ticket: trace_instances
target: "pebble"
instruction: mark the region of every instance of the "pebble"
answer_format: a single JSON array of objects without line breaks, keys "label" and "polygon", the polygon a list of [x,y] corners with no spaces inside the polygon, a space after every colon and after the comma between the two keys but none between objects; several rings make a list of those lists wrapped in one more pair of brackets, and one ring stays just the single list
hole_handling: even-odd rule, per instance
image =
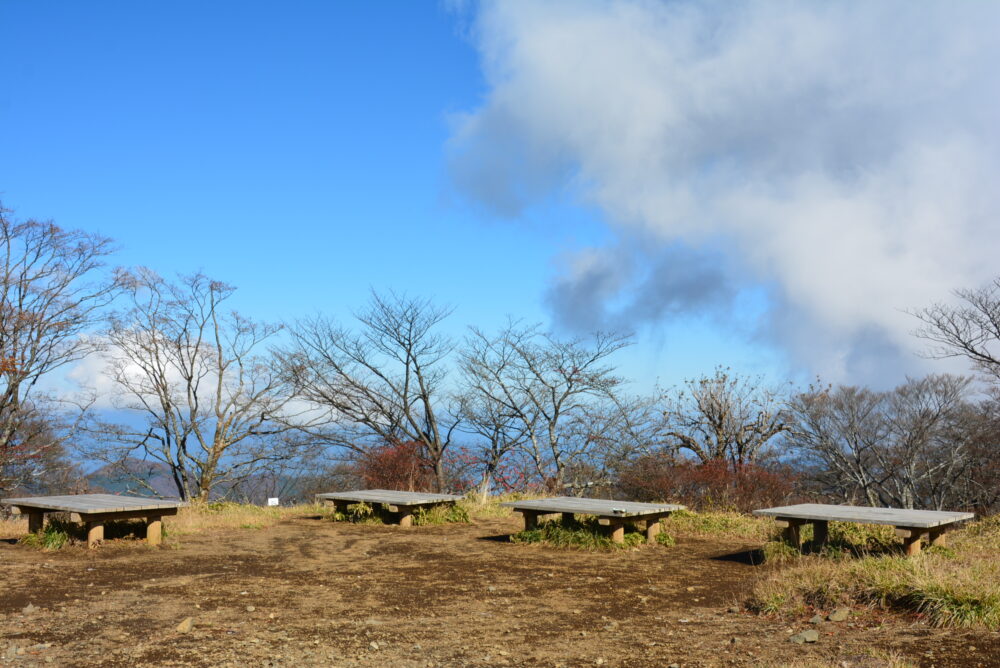
[{"label": "pebble", "polygon": [[247,605],[245,609],[246,609],[247,612],[253,612],[256,610],[255,606],[251,605]]},{"label": "pebble", "polygon": [[821,615],[819,615],[818,614],[814,616],[808,621],[812,624],[818,624],[823,622],[825,618]]},{"label": "pebble", "polygon": [[178,624],[175,630],[180,633],[187,633],[191,631],[193,627],[193,617],[187,617]]}]

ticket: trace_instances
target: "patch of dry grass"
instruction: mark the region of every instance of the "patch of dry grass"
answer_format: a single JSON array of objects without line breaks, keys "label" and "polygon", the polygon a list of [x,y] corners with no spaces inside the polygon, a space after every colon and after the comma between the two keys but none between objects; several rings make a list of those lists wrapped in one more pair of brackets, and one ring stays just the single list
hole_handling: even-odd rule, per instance
[{"label": "patch of dry grass", "polygon": [[19,539],[28,533],[28,521],[26,516],[15,515],[7,519],[0,518],[0,539]]},{"label": "patch of dry grass", "polygon": [[329,510],[317,505],[302,505],[286,507],[266,507],[220,501],[207,503],[193,503],[189,506],[180,508],[177,515],[164,517],[164,530],[167,535],[172,536],[203,532],[208,530],[241,528],[248,529],[259,529],[269,527],[286,518],[307,514],[326,514]]},{"label": "patch of dry grass", "polygon": [[826,608],[841,605],[858,605],[914,613],[939,626],[1000,628],[1000,562],[996,558],[1000,545],[1000,518],[990,518],[950,533],[951,548],[928,548],[916,557],[907,558],[895,550],[889,551],[881,549],[855,557],[820,554],[790,559],[788,565],[772,572],[756,583],[747,602],[748,607],[765,613],[802,614],[813,608]]},{"label": "patch of dry grass", "polygon": [[760,518],[736,512],[707,512],[699,513],[688,510],[680,510],[672,513],[665,521],[666,529],[677,537],[687,535],[725,537],[736,539],[767,541],[775,537],[779,531],[775,523],[771,518]]},{"label": "patch of dry grass", "polygon": [[868,650],[863,657],[857,657],[862,660],[857,663],[853,663],[841,660],[829,661],[810,659],[788,663],[779,664],[781,668],[841,668],[852,665],[867,666],[873,668],[915,668],[916,664],[895,652],[885,652],[877,650]]}]

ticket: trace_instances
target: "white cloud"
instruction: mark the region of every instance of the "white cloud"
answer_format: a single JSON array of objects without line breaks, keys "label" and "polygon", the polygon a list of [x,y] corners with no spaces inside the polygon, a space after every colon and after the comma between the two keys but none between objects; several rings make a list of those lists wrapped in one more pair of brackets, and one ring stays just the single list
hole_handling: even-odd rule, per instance
[{"label": "white cloud", "polygon": [[[772,287],[773,310],[769,334],[804,365],[830,379],[868,381],[875,375],[917,368],[914,320],[901,310],[948,298],[952,289],[979,285],[1000,271],[995,258],[1000,254],[1000,81],[994,72],[1000,56],[1000,5],[993,3],[852,3],[540,2],[507,0],[479,5],[474,35],[490,90],[484,104],[460,120],[450,145],[455,182],[467,195],[507,216],[569,182],[584,202],[597,205],[623,241],[646,248],[628,261],[684,264],[677,251],[686,247],[695,259],[723,253],[726,276]],[[660,302],[696,306],[661,295],[677,288],[676,282],[647,280],[665,272],[620,271],[593,294],[591,307],[614,301],[636,304],[653,295]],[[581,290],[571,289],[577,274],[593,281],[593,272],[579,269],[622,261],[621,246],[588,250],[549,292],[558,312],[572,310]],[[621,315],[662,319],[671,309],[636,314],[626,308]],[[666,250],[659,260],[652,249],[659,244]]]}]

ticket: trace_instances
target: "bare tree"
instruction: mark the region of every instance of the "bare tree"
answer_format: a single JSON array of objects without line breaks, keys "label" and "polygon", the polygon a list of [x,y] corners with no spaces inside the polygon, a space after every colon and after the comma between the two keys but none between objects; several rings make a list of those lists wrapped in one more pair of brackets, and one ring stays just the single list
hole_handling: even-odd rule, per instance
[{"label": "bare tree", "polygon": [[629,344],[629,337],[599,332],[589,339],[561,339],[540,331],[538,327],[524,327],[513,321],[495,337],[472,329],[464,359],[467,376],[474,379],[480,396],[494,404],[501,415],[515,420],[524,433],[519,446],[530,458],[539,476],[555,488],[581,483],[568,480],[568,473],[585,461],[594,444],[585,417],[594,402],[611,396],[622,381],[605,362],[611,355]]},{"label": "bare tree", "polygon": [[713,375],[685,381],[685,387],[668,399],[664,413],[667,436],[673,440],[676,448],[689,451],[701,461],[726,460],[735,468],[754,462],[771,440],[789,429],[784,412],[786,395],[782,390],[765,386],[761,378],[746,377],[735,374],[726,368],[718,367]]},{"label": "bare tree", "polygon": [[[93,350],[92,342],[84,334],[101,318],[102,310],[113,299],[118,287],[117,274],[109,276],[103,272],[105,259],[114,251],[109,239],[79,231],[66,231],[51,222],[16,221],[10,217],[11,211],[0,206],[0,467],[17,468],[18,461],[44,461],[44,449],[59,446],[58,440],[37,438],[20,432],[35,418],[40,402],[31,399],[40,379],[54,370],[79,360]],[[0,487],[14,483],[0,481]]]},{"label": "bare tree", "polygon": [[21,404],[19,417],[20,423],[12,438],[0,453],[0,489],[13,495],[48,493],[53,492],[65,493],[73,489],[81,490],[86,487],[82,470],[69,459],[66,444],[75,433],[76,416],[74,411],[63,409],[61,402],[44,395],[35,394],[32,399]]},{"label": "bare tree", "polygon": [[[165,464],[181,498],[207,500],[214,488],[235,486],[268,465],[293,457],[304,444],[294,427],[290,404],[291,393],[274,360],[260,349],[281,327],[251,321],[235,312],[224,312],[223,305],[236,289],[198,273],[184,278],[177,284],[168,283],[150,270],[139,270],[126,285],[131,307],[113,316],[105,334],[111,361],[107,372],[117,388],[116,407],[138,415],[145,424],[139,427],[96,421],[91,427],[100,445],[89,452],[105,461],[125,463],[130,456]],[[136,480],[153,492],[148,481]]]},{"label": "bare tree", "polygon": [[961,301],[957,305],[938,303],[926,308],[911,312],[924,323],[915,333],[933,344],[927,354],[934,358],[966,357],[973,363],[974,367],[1000,385],[1000,277],[988,285],[977,289],[961,289],[954,293]]},{"label": "bare tree", "polygon": [[299,321],[291,330],[292,346],[281,354],[284,366],[300,397],[328,412],[329,419],[325,429],[312,431],[332,445],[361,452],[374,445],[403,443],[409,441],[420,443],[434,467],[437,489],[447,487],[444,458],[458,422],[457,416],[447,413],[447,398],[443,386],[448,358],[454,348],[452,342],[434,329],[452,311],[437,307],[426,300],[407,298],[393,294],[385,296],[373,292],[367,309],[355,316],[361,327],[356,331],[346,329],[328,318],[320,317]]},{"label": "bare tree", "polygon": [[788,443],[813,464],[816,478],[824,484],[826,492],[848,501],[860,500],[872,506],[919,507],[941,508],[959,500],[955,493],[969,472],[969,436],[963,424],[969,405],[964,398],[970,382],[965,378],[936,374],[923,379],[911,380],[887,393],[852,387],[814,389],[797,397],[791,402],[790,414],[795,426]]},{"label": "bare tree", "polygon": [[461,353],[462,386],[456,398],[457,407],[455,412],[462,417],[462,431],[474,436],[471,447],[480,469],[479,495],[484,499],[489,493],[493,481],[505,459],[513,452],[524,445],[531,429],[523,419],[529,413],[524,394],[504,386],[503,381],[518,361],[518,353],[507,337],[492,339],[475,330],[467,337]]}]

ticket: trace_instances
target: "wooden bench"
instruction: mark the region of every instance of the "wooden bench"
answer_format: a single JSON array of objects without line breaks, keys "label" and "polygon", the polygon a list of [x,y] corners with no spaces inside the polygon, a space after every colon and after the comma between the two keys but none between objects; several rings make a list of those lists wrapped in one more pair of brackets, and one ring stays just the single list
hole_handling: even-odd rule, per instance
[{"label": "wooden bench", "polygon": [[799,504],[752,511],[754,515],[773,517],[784,530],[784,539],[797,548],[801,548],[800,531],[802,526],[812,523],[814,531],[813,546],[821,546],[828,541],[828,521],[836,521],[895,526],[896,535],[903,539],[906,555],[914,555],[920,552],[922,539],[926,537],[931,545],[944,545],[946,532],[960,522],[973,519],[974,513],[863,507],[825,504]]},{"label": "wooden bench", "polygon": [[450,505],[463,498],[456,495],[374,489],[319,494],[315,495],[316,502],[333,505],[338,512],[346,512],[349,505],[359,503],[380,504],[386,507],[390,512],[398,514],[398,524],[402,527],[408,527],[412,526],[414,511],[418,508],[424,508],[439,505]]},{"label": "wooden bench", "polygon": [[144,517],[146,524],[146,540],[151,545],[159,545],[162,535],[162,517],[177,514],[179,507],[187,505],[185,502],[108,494],[82,494],[80,495],[48,496],[0,499],[0,503],[11,506],[15,512],[28,515],[29,532],[37,532],[43,529],[45,514],[51,512],[69,512],[74,521],[86,522],[89,548],[95,547],[104,540],[104,521]]},{"label": "wooden bench", "polygon": [[685,509],[684,505],[668,504],[655,504],[570,497],[555,497],[546,499],[509,502],[500,504],[521,513],[523,517],[525,530],[535,529],[540,515],[561,514],[565,522],[571,520],[577,515],[597,515],[599,524],[606,527],[612,540],[617,543],[624,543],[624,525],[628,523],[645,522],[646,536],[648,542],[654,542],[660,529],[660,520],[675,511]]}]

